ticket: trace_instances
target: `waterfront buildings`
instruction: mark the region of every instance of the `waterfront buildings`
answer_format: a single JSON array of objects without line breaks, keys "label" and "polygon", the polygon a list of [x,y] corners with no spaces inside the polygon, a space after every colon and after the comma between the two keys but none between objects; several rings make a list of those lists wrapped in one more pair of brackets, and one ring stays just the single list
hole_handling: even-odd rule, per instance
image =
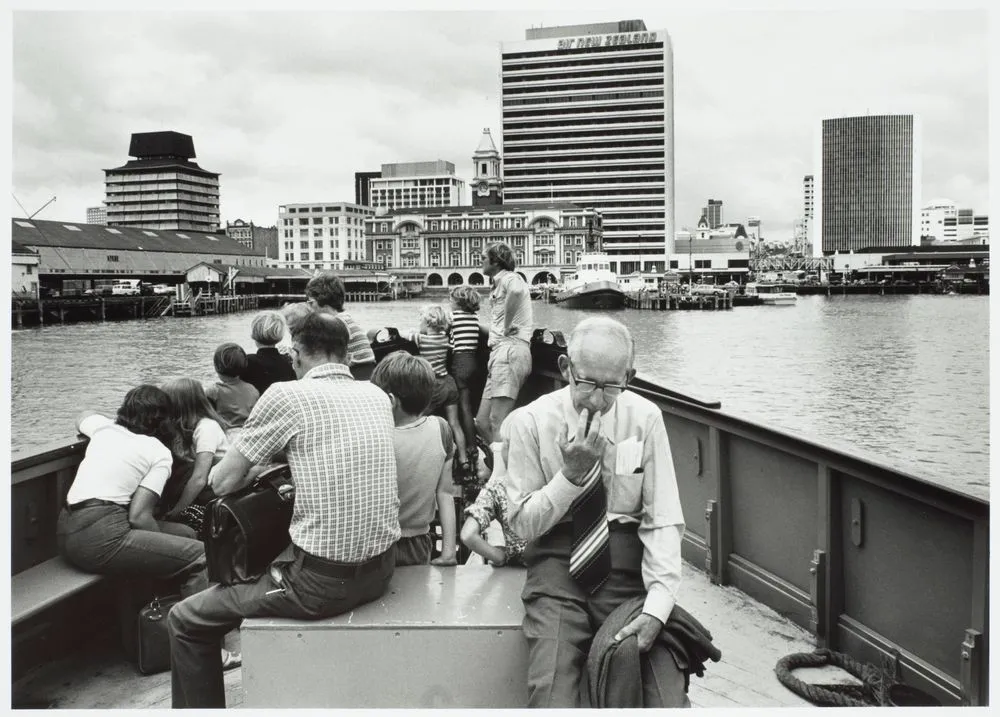
[{"label": "waterfront buildings", "polygon": [[947,199],[937,199],[929,202],[920,209],[920,235],[922,240],[933,243],[959,243],[984,244],[988,242],[989,230],[988,215],[982,214],[978,215],[970,208],[960,209],[954,201]]},{"label": "waterfront buildings", "polygon": [[434,207],[457,206],[462,204],[465,188],[465,181],[456,176],[454,164],[440,159],[435,161],[383,164],[381,168],[380,177],[369,177],[370,204],[366,205],[377,209],[398,209],[412,207]]},{"label": "waterfront buildings", "polygon": [[343,270],[345,261],[366,261],[368,257],[364,232],[366,219],[375,213],[370,207],[341,202],[287,204],[279,206],[278,230],[279,234],[278,260],[277,265],[281,267],[320,270]]},{"label": "waterfront buildings", "polygon": [[668,268],[693,276],[696,280],[711,276],[718,283],[724,283],[730,280],[745,282],[750,268],[750,255],[754,241],[749,235],[745,226],[737,223],[711,227],[704,211],[695,230],[681,229],[675,234],[675,254],[670,258]]},{"label": "waterfront buildings", "polygon": [[97,207],[88,207],[86,210],[86,223],[90,224],[107,225],[107,207],[102,205]]},{"label": "waterfront buildings", "polygon": [[264,266],[265,258],[222,234],[187,231],[141,229],[54,221],[11,219],[12,240],[21,247],[34,251],[38,257],[37,268],[39,287],[57,290],[64,294],[78,293],[92,286],[95,279],[139,279],[153,283],[180,281],[187,269],[202,261],[239,266]]},{"label": "waterfront buildings", "polygon": [[37,299],[38,295],[38,276],[39,256],[37,252],[15,241],[11,241],[11,250],[12,267],[11,272],[11,292],[14,297]]},{"label": "waterfront buildings", "polygon": [[370,181],[381,177],[381,172],[363,171],[354,173],[355,189],[355,204],[363,206],[371,206]]},{"label": "waterfront buildings", "polygon": [[637,271],[663,271],[674,250],[674,148],[672,44],[666,30],[648,31],[641,19],[616,22],[527,29],[525,40],[501,43],[501,67],[505,201],[518,205],[567,202],[597,210],[603,215],[604,249],[609,253],[612,269],[621,275]]},{"label": "waterfront buildings", "polygon": [[226,235],[250,249],[255,253],[264,255],[267,259],[278,259],[278,248],[277,227],[273,225],[269,227],[256,226],[252,221],[248,223],[239,218],[231,223],[227,221],[225,231]]},{"label": "waterfront buildings", "polygon": [[919,120],[912,115],[872,115],[823,120],[820,146],[821,168],[815,190],[819,200],[816,205],[815,220],[821,239],[820,245],[824,255],[874,246],[903,247],[919,245],[920,230],[921,136]]},{"label": "waterfront buildings", "polygon": [[134,159],[119,167],[105,170],[107,221],[109,225],[123,227],[139,227],[154,230],[184,230],[215,232],[220,228],[219,195],[219,174],[205,170],[192,160],[196,157],[192,136],[172,131],[132,133],[129,153]]},{"label": "waterfront buildings", "polygon": [[499,242],[507,243],[514,252],[518,269],[532,283],[559,280],[563,264],[568,272],[574,271],[577,258],[589,245],[600,247],[602,237],[601,218],[597,211],[566,203],[532,203],[391,210],[366,220],[366,234],[373,248],[373,261],[386,267],[426,268],[428,286],[468,283],[482,285],[488,283],[481,271],[481,252],[488,244]]}]

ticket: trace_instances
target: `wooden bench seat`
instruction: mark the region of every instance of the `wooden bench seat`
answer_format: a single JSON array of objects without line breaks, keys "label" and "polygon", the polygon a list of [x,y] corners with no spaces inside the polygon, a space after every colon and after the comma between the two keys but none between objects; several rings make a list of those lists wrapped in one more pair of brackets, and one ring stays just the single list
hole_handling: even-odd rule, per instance
[{"label": "wooden bench seat", "polygon": [[16,625],[92,585],[104,580],[105,576],[86,573],[72,566],[59,557],[55,557],[14,575],[11,580],[11,614],[12,624]]},{"label": "wooden bench seat", "polygon": [[335,618],[315,621],[269,618],[247,619],[242,626],[244,707],[382,708],[429,707],[525,707],[527,698],[527,646],[521,631],[523,609],[520,596],[526,572],[521,568],[497,568],[471,564],[448,568],[417,566],[397,568],[384,597]]}]

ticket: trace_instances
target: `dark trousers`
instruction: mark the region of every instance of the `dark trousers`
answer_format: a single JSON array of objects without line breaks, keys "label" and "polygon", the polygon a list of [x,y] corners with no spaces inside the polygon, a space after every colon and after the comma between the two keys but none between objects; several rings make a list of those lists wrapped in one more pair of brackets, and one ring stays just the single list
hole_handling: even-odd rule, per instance
[{"label": "dark trousers", "polygon": [[193,595],[208,586],[204,545],[196,537],[194,531],[180,523],[158,522],[160,532],[136,529],[131,526],[126,506],[95,505],[73,510],[63,508],[57,520],[57,543],[60,554],[70,563],[87,572],[131,578],[141,577],[179,581],[181,596]]},{"label": "dark trousers", "polygon": [[[569,526],[558,525],[529,546],[525,552],[527,574],[522,596],[525,612],[523,631],[529,646],[528,682],[530,707],[558,708],[590,706],[585,676],[587,654],[593,637],[610,613],[625,601],[646,592],[641,573],[642,544],[635,530],[610,531],[611,575],[594,595],[586,595],[569,574],[571,537]],[[641,659],[645,707],[688,707],[689,702],[684,691],[684,676],[665,647],[655,644]]]},{"label": "dark trousers", "polygon": [[377,565],[371,570],[351,578],[332,577],[308,565],[303,565],[307,554],[291,545],[273,564],[281,566],[282,586],[277,584],[269,571],[255,582],[228,586],[215,585],[175,605],[168,615],[172,677],[172,707],[177,708],[222,708],[226,707],[221,652],[221,639],[248,617],[281,617],[307,620],[333,617],[376,599],[386,591],[395,567],[395,546],[376,558]]},{"label": "dark trousers", "polygon": [[433,539],[429,533],[410,537],[402,537],[396,544],[396,554],[395,563],[396,567],[429,564],[431,559],[433,546]]}]

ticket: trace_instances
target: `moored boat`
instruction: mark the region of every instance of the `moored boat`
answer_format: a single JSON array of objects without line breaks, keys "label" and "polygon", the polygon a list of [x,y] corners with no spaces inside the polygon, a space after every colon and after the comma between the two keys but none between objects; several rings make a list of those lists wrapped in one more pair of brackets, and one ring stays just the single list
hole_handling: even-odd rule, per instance
[{"label": "moored boat", "polygon": [[794,292],[786,291],[783,286],[775,284],[771,284],[752,282],[748,282],[745,287],[745,296],[757,296],[761,304],[773,306],[787,306],[796,304],[797,300],[797,296]]},{"label": "moored boat", "polygon": [[587,252],[579,256],[576,273],[565,282],[563,290],[555,294],[555,303],[574,309],[617,309],[625,306],[625,294],[619,286],[618,277],[611,271],[608,256],[603,252]]}]

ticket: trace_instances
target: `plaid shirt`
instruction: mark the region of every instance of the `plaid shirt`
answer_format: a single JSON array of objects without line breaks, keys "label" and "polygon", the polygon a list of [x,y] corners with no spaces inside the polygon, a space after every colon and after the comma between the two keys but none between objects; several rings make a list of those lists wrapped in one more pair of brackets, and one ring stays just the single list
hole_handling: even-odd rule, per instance
[{"label": "plaid shirt", "polygon": [[312,369],[298,381],[275,383],[261,397],[251,412],[235,445],[244,456],[254,463],[262,462],[284,447],[297,492],[289,532],[294,543],[305,552],[336,562],[360,563],[384,552],[400,538],[399,511],[393,438],[394,424],[389,397],[379,388],[367,382],[355,382],[346,366],[330,363]]}]

